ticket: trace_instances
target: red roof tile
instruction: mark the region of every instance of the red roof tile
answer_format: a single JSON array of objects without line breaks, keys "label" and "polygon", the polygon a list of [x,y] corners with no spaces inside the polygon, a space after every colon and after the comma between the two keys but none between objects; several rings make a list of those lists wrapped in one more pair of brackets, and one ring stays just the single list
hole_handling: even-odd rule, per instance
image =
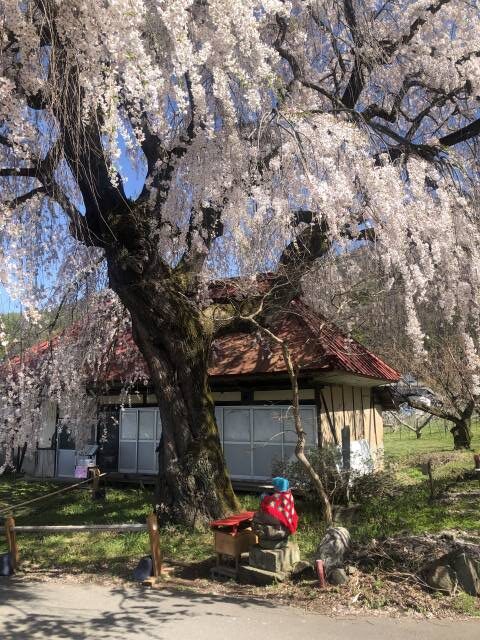
[{"label": "red roof tile", "polygon": [[[346,336],[338,328],[324,320],[299,301],[292,301],[290,311],[284,314],[275,322],[274,331],[278,337],[287,341],[294,363],[303,372],[318,372],[341,371],[377,380],[385,383],[399,381],[400,374],[355,340]],[[285,374],[286,370],[281,347],[259,334],[236,332],[217,338],[213,343],[209,373],[212,378],[245,376],[269,374]],[[130,334],[124,336],[119,342],[115,350],[115,356],[106,368],[105,375],[107,381],[127,379],[129,371],[144,371],[147,376],[147,367]],[[58,340],[71,339],[76,333],[70,328],[50,341],[41,342],[27,350],[23,355],[24,362],[34,361],[55,346]],[[17,366],[21,359],[17,356],[9,362]]]},{"label": "red roof tile", "polygon": [[[290,352],[296,366],[303,371],[344,371],[352,374],[388,382],[396,382],[400,377],[399,373],[356,341],[346,336],[337,328],[324,320],[298,301],[294,301],[290,312],[277,321],[274,334],[288,342]],[[274,343],[263,337],[242,332],[224,336],[215,340],[212,351],[212,358],[209,370],[211,377],[239,376],[278,373],[285,373],[286,369],[280,345]]]}]

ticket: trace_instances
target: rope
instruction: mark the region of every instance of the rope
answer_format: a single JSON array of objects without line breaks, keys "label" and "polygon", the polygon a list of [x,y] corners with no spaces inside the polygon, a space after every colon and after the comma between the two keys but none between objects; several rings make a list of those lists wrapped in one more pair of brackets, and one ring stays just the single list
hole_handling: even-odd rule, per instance
[{"label": "rope", "polygon": [[[0,509],[0,515],[5,515],[10,513],[17,509],[40,501],[46,499],[50,497],[70,490],[79,486],[93,481],[94,477],[88,479],[49,493],[27,501],[6,507]],[[103,477],[107,475],[107,473],[102,473],[95,477],[99,478]]]}]

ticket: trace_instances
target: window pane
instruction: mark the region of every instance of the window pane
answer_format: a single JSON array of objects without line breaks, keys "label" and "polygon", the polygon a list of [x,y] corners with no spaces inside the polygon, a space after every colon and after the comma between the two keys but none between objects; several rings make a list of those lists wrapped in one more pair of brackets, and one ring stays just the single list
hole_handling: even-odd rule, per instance
[{"label": "window pane", "polygon": [[139,410],[139,440],[153,440],[155,436],[155,416],[156,412],[151,410],[147,411],[143,410]]},{"label": "window pane", "polygon": [[161,437],[162,429],[161,420],[159,410],[156,411],[157,416],[156,429],[156,440],[159,441]]},{"label": "window pane", "polygon": [[224,453],[228,471],[233,476],[251,476],[251,460],[250,445],[246,444],[225,444],[224,449]]},{"label": "window pane", "polygon": [[67,477],[74,477],[76,455],[74,450],[63,450],[58,452],[57,463],[57,475]]},{"label": "window pane", "polygon": [[138,447],[138,458],[137,467],[139,472],[153,473],[155,469],[155,445],[153,441],[149,442],[139,442]]},{"label": "window pane", "polygon": [[315,411],[313,407],[307,408],[301,408],[301,416],[303,428],[307,435],[307,443],[312,445],[316,443],[317,439],[316,432],[317,434],[315,415]]},{"label": "window pane", "polygon": [[120,442],[119,447],[119,471],[132,472],[136,472],[137,468],[136,465],[136,448],[137,446],[136,442]]},{"label": "window pane", "polygon": [[217,425],[219,432],[220,440],[223,444],[223,408],[221,407],[215,407],[215,416]]},{"label": "window pane", "polygon": [[295,446],[293,445],[289,445],[284,447],[284,463],[294,462],[296,461],[295,450]]},{"label": "window pane", "polygon": [[225,442],[229,441],[238,442],[250,442],[250,411],[247,409],[234,409],[224,408],[224,438]]},{"label": "window pane", "polygon": [[[316,444],[316,436],[315,434],[316,430],[315,411],[313,407],[303,408],[300,411],[302,426],[306,434],[306,440],[307,444]],[[294,423],[292,409],[290,408],[284,413],[285,442],[292,443],[296,442],[297,438]]]},{"label": "window pane", "polygon": [[266,445],[258,444],[254,446],[253,455],[253,475],[260,477],[272,477],[272,469],[274,462],[282,462],[282,445]]},{"label": "window pane", "polygon": [[137,410],[122,410],[120,416],[121,414],[121,426],[120,435],[121,439],[132,440],[137,440]]},{"label": "window pane", "polygon": [[254,409],[254,442],[269,442],[281,444],[283,427],[281,410],[277,409]]}]

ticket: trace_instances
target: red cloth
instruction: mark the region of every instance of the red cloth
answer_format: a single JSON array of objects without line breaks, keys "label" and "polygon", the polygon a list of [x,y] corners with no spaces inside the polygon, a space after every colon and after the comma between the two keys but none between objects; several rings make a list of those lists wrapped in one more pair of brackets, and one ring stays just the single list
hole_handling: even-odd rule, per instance
[{"label": "red cloth", "polygon": [[277,520],[289,530],[290,534],[294,534],[297,529],[298,523],[298,517],[295,509],[294,500],[291,491],[290,490],[283,492],[276,492],[272,495],[266,495],[263,499],[260,506],[261,511],[265,512]]}]

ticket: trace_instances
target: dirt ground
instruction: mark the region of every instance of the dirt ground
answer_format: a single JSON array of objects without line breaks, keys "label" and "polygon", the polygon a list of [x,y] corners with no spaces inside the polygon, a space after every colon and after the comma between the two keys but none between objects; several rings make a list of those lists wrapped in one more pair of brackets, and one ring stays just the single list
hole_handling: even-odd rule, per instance
[{"label": "dirt ground", "polygon": [[[450,595],[432,592],[422,580],[419,570],[425,562],[448,552],[459,539],[469,544],[460,534],[450,532],[434,536],[407,536],[372,542],[367,546],[357,546],[352,549],[349,559],[350,578],[346,585],[332,586],[320,589],[315,578],[296,582],[290,581],[268,587],[260,587],[239,584],[232,580],[219,581],[210,579],[210,572],[214,562],[213,558],[195,563],[164,562],[162,579],[153,589],[161,590],[167,588],[190,590],[195,593],[232,597],[247,597],[258,598],[272,603],[298,607],[304,610],[329,615],[384,615],[442,619],[480,616],[480,599],[457,593]],[[27,582],[31,581],[96,584],[113,587],[133,585],[129,578],[112,578],[106,574],[66,573],[60,570],[42,571],[24,565],[17,579]]]}]

